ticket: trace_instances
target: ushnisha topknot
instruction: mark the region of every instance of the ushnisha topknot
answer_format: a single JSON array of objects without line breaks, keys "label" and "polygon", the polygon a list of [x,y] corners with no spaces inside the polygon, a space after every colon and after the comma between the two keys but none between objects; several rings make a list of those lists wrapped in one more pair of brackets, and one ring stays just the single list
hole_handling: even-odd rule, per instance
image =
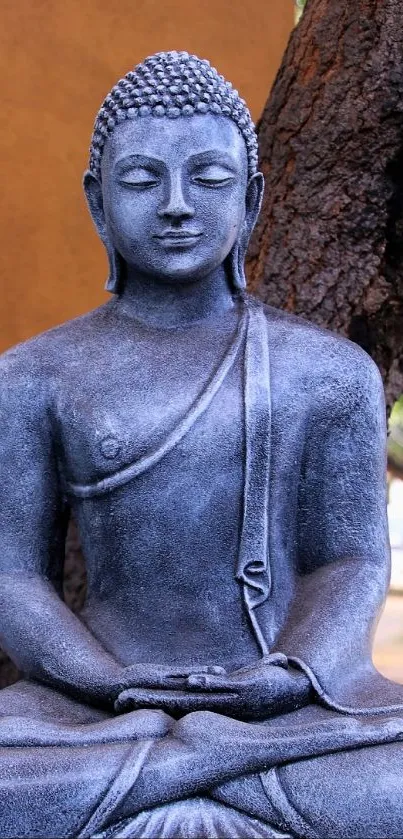
[{"label": "ushnisha topknot", "polygon": [[208,61],[186,52],[169,51],[152,55],[139,64],[114,86],[105,99],[96,117],[91,143],[89,169],[101,181],[101,159],[106,140],[117,124],[126,120],[151,115],[173,118],[198,114],[212,113],[229,117],[237,126],[244,139],[247,151],[249,177],[257,171],[257,139],[250,113],[245,102],[229,82],[212,67]]}]

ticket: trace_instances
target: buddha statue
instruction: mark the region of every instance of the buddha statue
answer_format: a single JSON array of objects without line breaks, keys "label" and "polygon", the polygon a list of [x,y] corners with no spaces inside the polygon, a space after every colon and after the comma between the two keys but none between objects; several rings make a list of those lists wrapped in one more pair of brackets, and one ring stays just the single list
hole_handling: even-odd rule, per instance
[{"label": "buddha statue", "polygon": [[[362,349],[305,321],[265,306],[245,292],[244,262],[248,241],[260,208],[264,177],[257,170],[257,140],[246,104],[208,62],[182,52],[164,52],[148,58],[114,86],[96,117],[89,168],[83,180],[89,208],[109,258],[108,303],[10,350],[0,358],[0,607],[0,642],[24,675],[0,694],[0,836],[5,837],[297,837],[399,837],[403,830],[403,688],[377,674],[370,657],[373,634],[388,588],[389,558],[385,496],[385,413],[380,375]],[[82,613],[74,616],[62,600],[65,529],[72,511],[78,524],[88,576],[87,598]]]}]

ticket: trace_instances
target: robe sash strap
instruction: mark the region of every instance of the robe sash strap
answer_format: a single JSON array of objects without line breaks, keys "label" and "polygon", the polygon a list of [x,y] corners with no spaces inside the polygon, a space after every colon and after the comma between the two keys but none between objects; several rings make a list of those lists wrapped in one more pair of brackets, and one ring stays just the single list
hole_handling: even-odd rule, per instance
[{"label": "robe sash strap", "polygon": [[271,435],[271,399],[268,332],[267,320],[262,305],[256,301],[249,299],[247,305],[249,314],[248,321],[244,363],[245,460],[245,473],[243,517],[236,578],[243,586],[244,603],[257,641],[263,656],[270,654],[267,645],[259,625],[255,611],[269,597],[271,586],[271,575],[269,559],[269,490]]}]

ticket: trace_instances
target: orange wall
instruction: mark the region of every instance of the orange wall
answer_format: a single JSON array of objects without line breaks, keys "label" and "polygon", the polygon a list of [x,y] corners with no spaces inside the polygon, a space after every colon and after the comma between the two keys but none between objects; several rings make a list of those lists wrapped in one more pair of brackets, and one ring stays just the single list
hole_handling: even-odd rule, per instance
[{"label": "orange wall", "polygon": [[2,0],[0,44],[1,113],[0,155],[2,170],[0,197],[1,238],[0,282],[0,350],[101,303],[107,297],[103,291],[107,263],[87,213],[80,187],[94,118],[101,101],[117,79],[149,53],[167,49],[187,49],[211,60],[235,85],[247,100],[255,118],[259,117],[293,24],[294,0],[257,0],[249,4],[241,0],[121,0],[115,3],[110,0]]}]

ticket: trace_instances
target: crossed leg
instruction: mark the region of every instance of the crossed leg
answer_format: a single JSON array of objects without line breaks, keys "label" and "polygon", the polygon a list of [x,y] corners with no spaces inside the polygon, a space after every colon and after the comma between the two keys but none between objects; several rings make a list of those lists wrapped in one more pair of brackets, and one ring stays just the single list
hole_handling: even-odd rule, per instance
[{"label": "crossed leg", "polygon": [[268,821],[292,836],[307,839],[400,839],[403,835],[403,743],[397,743],[355,749],[291,763],[259,774],[255,774],[220,785],[211,793],[215,799]]},{"label": "crossed leg", "polygon": [[[334,748],[339,716],[317,709],[306,717],[310,726],[304,728],[305,712],[295,712],[264,726],[244,724],[207,712],[191,714],[173,726],[173,736],[155,740],[140,775],[132,790],[130,785],[117,818],[130,816],[144,809],[209,791],[211,797],[279,828],[284,834],[309,839],[401,839],[403,832],[403,742],[366,746],[340,747],[340,751],[318,757],[296,760],[290,756],[288,763],[261,773],[260,768],[277,762],[275,757],[277,732],[279,754],[292,744],[295,754],[300,753],[308,728],[316,739],[323,721],[329,719],[329,739]],[[0,749],[0,777],[9,801],[2,814],[2,835],[49,835],[43,830],[44,822],[54,831],[56,822],[59,835],[70,832],[73,820],[78,826],[97,807],[125,763],[135,759],[137,745],[130,736],[125,742],[107,743],[93,747]],[[13,715],[69,721],[78,734],[86,724],[108,722],[108,715],[54,695],[47,688],[35,689],[25,682],[1,693],[0,715]],[[368,728],[369,736],[376,737],[383,724],[380,720]],[[403,729],[399,720],[391,736],[399,738]],[[356,732],[353,736],[362,737],[361,722]],[[235,781],[219,781],[237,775]],[[17,831],[16,815],[22,820]],[[19,802],[23,790],[24,806]],[[39,833],[31,829],[34,822]]]}]

